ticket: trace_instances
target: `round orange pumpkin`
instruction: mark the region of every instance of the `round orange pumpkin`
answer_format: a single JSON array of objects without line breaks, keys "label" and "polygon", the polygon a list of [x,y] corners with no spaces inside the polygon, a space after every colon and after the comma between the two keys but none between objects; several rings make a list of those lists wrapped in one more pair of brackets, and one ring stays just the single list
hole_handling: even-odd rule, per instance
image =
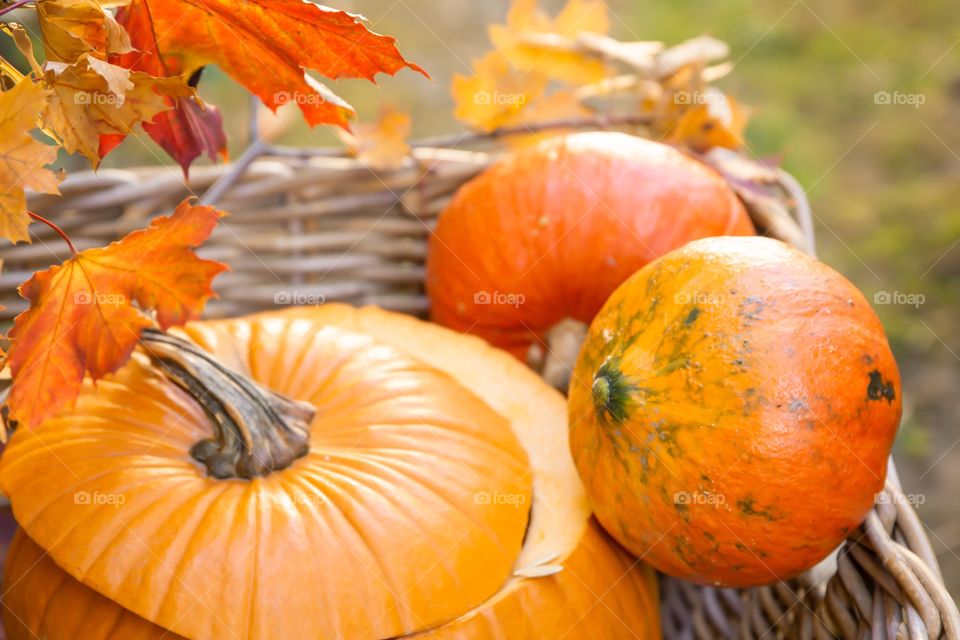
[{"label": "round orange pumpkin", "polygon": [[[298,310],[188,326],[186,332],[199,349],[161,335],[147,335],[148,349],[167,374],[139,354],[111,378],[86,387],[72,413],[15,433],[0,463],[0,482],[25,533],[11,550],[5,588],[10,637],[110,638],[111,627],[90,622],[92,617],[115,620],[132,640],[158,638],[158,632],[192,638],[388,638],[443,629],[474,612],[499,630],[522,628],[545,607],[572,607],[567,625],[586,638],[574,615],[587,615],[587,593],[610,603],[610,613],[587,616],[600,624],[656,627],[656,591],[649,571],[637,566],[590,520],[588,503],[565,446],[564,400],[505,354],[442,329],[391,313],[332,306],[318,310]],[[50,559],[36,572],[28,570],[40,552]],[[589,548],[599,570],[584,564],[581,550]],[[310,404],[316,410],[274,395],[265,388]],[[562,567],[556,575],[533,577],[555,564]],[[440,366],[419,357],[436,349]],[[444,637],[485,637],[452,631]]]},{"label": "round orange pumpkin", "polygon": [[3,620],[7,638],[14,640],[44,638],[52,640],[73,638],[85,640],[185,640],[180,636],[172,633],[139,617],[75,579],[61,569],[43,549],[29,538],[21,528],[15,535],[10,547],[4,569],[4,611]]},{"label": "round orange pumpkin", "polygon": [[901,416],[901,391],[898,370],[880,322],[861,293],[841,275],[807,255],[773,239],[728,237],[698,240],[651,263],[617,289],[592,324],[574,372],[569,397],[570,442],[575,461],[599,520],[613,537],[662,572],[701,583],[740,587],[788,579],[821,561],[863,520],[884,484],[887,460]]},{"label": "round orange pumpkin", "polygon": [[557,137],[508,157],[461,187],[441,216],[429,243],[426,283],[432,320],[440,324],[479,336],[525,360],[532,345],[540,345],[549,330],[566,319],[588,324],[615,288],[649,261],[696,238],[719,235],[751,235],[755,231],[741,202],[723,178],[712,169],[669,146],[617,132],[589,132]]}]

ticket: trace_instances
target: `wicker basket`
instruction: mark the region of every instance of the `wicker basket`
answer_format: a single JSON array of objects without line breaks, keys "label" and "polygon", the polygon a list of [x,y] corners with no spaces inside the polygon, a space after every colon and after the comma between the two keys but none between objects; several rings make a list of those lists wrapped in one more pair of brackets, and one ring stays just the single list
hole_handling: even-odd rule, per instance
[{"label": "wicker basket", "polygon": [[[208,306],[210,316],[234,315],[277,306],[338,300],[358,305],[371,304],[420,315],[428,308],[423,289],[426,241],[435,219],[458,187],[488,165],[494,153],[435,146],[416,146],[407,167],[387,173],[376,173],[336,151],[259,148],[239,159],[235,165],[194,169],[188,187],[177,170],[163,167],[74,174],[62,184],[62,197],[37,196],[31,200],[31,208],[63,226],[79,248],[102,245],[144,224],[152,216],[167,213],[188,194],[203,195],[231,213],[202,251],[205,256],[228,262],[233,270],[216,280],[220,299]],[[960,638],[960,613],[943,584],[941,573],[922,524],[903,494],[891,460],[885,491],[864,523],[831,558],[794,581],[768,587],[740,590],[706,588],[663,576],[662,583],[663,626],[666,638]],[[6,319],[24,308],[15,288],[32,273],[66,257],[66,248],[43,226],[33,225],[38,238],[32,245],[2,248],[5,269],[0,280],[0,301]],[[744,196],[759,229],[812,251],[812,229],[800,196],[793,188],[794,206],[803,219],[799,225]],[[791,182],[785,175],[781,185],[791,191]]]}]

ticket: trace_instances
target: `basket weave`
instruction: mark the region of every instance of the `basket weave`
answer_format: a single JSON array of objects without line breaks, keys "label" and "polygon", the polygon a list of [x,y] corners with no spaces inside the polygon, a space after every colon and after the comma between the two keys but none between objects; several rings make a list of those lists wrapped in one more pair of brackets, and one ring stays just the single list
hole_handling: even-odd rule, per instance
[{"label": "basket weave", "polygon": [[[30,207],[65,228],[79,249],[105,244],[146,223],[152,216],[169,213],[187,194],[201,195],[216,183],[217,205],[231,213],[200,253],[229,263],[232,270],[215,281],[220,298],[207,307],[211,316],[236,315],[286,304],[312,304],[335,300],[422,315],[428,307],[423,288],[426,242],[435,219],[459,186],[490,164],[492,153],[419,146],[406,168],[377,174],[355,160],[324,151],[273,150],[270,156],[240,161],[242,172],[227,166],[194,168],[188,187],[177,170],[163,167],[73,174],[62,184],[62,197],[38,196],[31,198]],[[960,638],[960,613],[944,586],[937,561],[917,515],[902,491],[891,459],[885,490],[867,519],[829,560],[795,580],[768,587],[740,590],[702,587],[664,576],[661,581],[664,636],[668,638],[911,638]],[[33,272],[68,257],[64,246],[45,226],[33,225],[34,244],[0,249],[5,268],[0,279],[0,312],[7,320],[25,307],[15,288]],[[758,207],[749,207],[760,230],[812,250],[811,225],[771,218]]]}]

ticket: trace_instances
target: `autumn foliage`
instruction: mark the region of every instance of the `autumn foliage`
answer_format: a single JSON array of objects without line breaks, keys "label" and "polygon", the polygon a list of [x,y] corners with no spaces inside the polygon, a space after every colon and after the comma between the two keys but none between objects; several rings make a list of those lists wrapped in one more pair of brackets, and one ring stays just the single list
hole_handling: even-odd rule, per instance
[{"label": "autumn foliage", "polygon": [[[330,78],[373,78],[380,72],[392,74],[406,67],[427,74],[401,56],[393,39],[368,31],[361,17],[300,0],[229,1],[225,0],[132,0],[112,4],[94,0],[39,0],[34,3],[44,54],[38,56],[26,29],[14,22],[0,23],[0,30],[14,40],[27,73],[0,57],[0,127],[0,237],[15,242],[30,242],[28,227],[32,217],[51,225],[70,243],[58,227],[27,210],[26,190],[56,195],[61,175],[50,168],[59,148],[86,156],[93,168],[126,137],[142,128],[187,172],[195,158],[226,156],[226,140],[219,111],[196,96],[204,66],[215,64],[272,109],[294,101],[310,125],[329,124],[346,127],[354,109],[307,73],[310,69]],[[185,201],[173,214],[109,246],[77,252],[64,263],[36,273],[19,290],[31,307],[14,320],[8,362],[14,380],[8,402],[11,419],[31,426],[72,404],[86,375],[96,379],[117,370],[129,358],[143,329],[156,325],[163,329],[197,317],[212,294],[211,281],[227,266],[197,257],[192,251],[209,236],[223,212]],[[380,134],[359,130],[353,138],[359,153],[375,156]],[[410,121],[400,114],[394,121],[402,143]],[[0,8],[1,16],[25,4],[21,2]]]},{"label": "autumn foliage", "polygon": [[213,208],[183,202],[172,216],[155,219],[148,229],[136,231],[108,247],[84,250],[60,265],[35,274],[19,290],[30,303],[30,309],[17,317],[10,336],[14,344],[8,361],[15,381],[8,403],[17,420],[34,425],[74,401],[86,373],[96,379],[116,370],[127,360],[144,328],[157,324],[164,329],[198,317],[206,300],[213,294],[210,281],[227,267],[219,263],[198,258],[192,250],[206,240],[223,213]]},{"label": "autumn foliage", "polygon": [[[520,133],[506,137],[511,146],[527,146],[549,135],[565,132],[557,123],[577,123],[588,120],[641,127],[644,136],[666,141],[701,154],[715,147],[740,150],[750,111],[712,85],[727,74],[734,65],[723,61],[729,52],[725,44],[709,37],[699,37],[669,48],[657,41],[621,41],[608,36],[611,24],[606,2],[602,0],[569,0],[556,16],[550,16],[539,7],[537,0],[514,0],[504,24],[493,24],[487,29],[493,49],[473,63],[473,75],[455,75],[452,86],[456,117],[476,130],[488,132],[513,128]],[[622,109],[611,109],[611,104],[623,105]],[[550,124],[548,133],[541,127]]]},{"label": "autumn foliage", "polygon": [[[226,140],[218,111],[198,98],[195,88],[204,66],[215,63],[272,109],[295,101],[309,125],[330,124],[345,126],[354,113],[350,106],[305,72],[312,69],[329,78],[373,78],[378,72],[394,73],[406,67],[424,72],[401,56],[392,38],[370,32],[358,16],[298,0],[265,0],[258,2],[235,2],[231,0],[130,0],[115,15],[97,0],[45,0],[35,3],[46,60],[41,66],[26,31],[16,23],[0,23],[0,30],[13,37],[31,72],[25,75],[9,62],[0,59],[0,79],[13,86],[30,85],[0,99],[0,235],[15,242],[28,240],[24,188],[56,194],[56,180],[42,168],[55,159],[55,146],[84,155],[94,167],[125,137],[141,127],[186,170],[201,153],[213,157],[226,154]],[[25,138],[39,124],[44,137],[39,141]]]}]

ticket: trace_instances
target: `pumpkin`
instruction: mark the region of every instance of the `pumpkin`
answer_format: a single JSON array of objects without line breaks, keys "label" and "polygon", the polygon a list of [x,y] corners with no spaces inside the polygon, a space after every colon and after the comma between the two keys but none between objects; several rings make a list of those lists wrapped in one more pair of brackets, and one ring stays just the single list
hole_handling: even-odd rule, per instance
[{"label": "pumpkin", "polygon": [[[144,341],[154,362],[139,354],[113,377],[85,388],[73,412],[14,434],[0,465],[0,481],[25,532],[11,550],[4,597],[11,638],[109,638],[110,626],[93,624],[91,617],[117,621],[132,640],[178,635],[193,638],[388,638],[423,632],[461,638],[472,613],[499,631],[533,625],[544,607],[571,607],[563,619],[581,637],[589,637],[577,616],[612,629],[657,627],[656,590],[649,570],[639,566],[595,524],[565,443],[565,412],[562,398],[509,356],[440,328],[390,313],[331,305],[318,310],[297,310],[187,326],[189,342],[162,334],[147,334]],[[50,560],[28,571],[40,553]]]},{"label": "pumpkin", "polygon": [[44,638],[55,639],[110,640],[116,638],[127,640],[183,640],[183,638],[147,621],[123,608],[72,577],[60,568],[42,548],[31,540],[21,529],[16,532],[10,547],[4,573],[4,625],[8,639]]},{"label": "pumpkin", "polygon": [[[432,321],[459,331],[475,334],[523,359],[537,360],[552,329],[568,319],[588,324],[612,292],[635,271],[657,257],[696,238],[719,235],[749,235],[755,232],[745,209],[725,180],[716,171],[671,147],[618,132],[586,132],[552,138],[535,147],[513,153],[461,187],[441,215],[428,247],[426,284]],[[574,341],[573,358],[580,341]]]},{"label": "pumpkin", "polygon": [[791,578],[825,558],[867,515],[884,484],[887,461],[901,415],[900,376],[881,324],[862,294],[850,282],[825,265],[775,239],[723,237],[698,240],[651,263],[617,289],[593,322],[574,372],[569,399],[570,442],[574,459],[598,519],[614,538],[662,572],[699,583],[741,588]]}]

